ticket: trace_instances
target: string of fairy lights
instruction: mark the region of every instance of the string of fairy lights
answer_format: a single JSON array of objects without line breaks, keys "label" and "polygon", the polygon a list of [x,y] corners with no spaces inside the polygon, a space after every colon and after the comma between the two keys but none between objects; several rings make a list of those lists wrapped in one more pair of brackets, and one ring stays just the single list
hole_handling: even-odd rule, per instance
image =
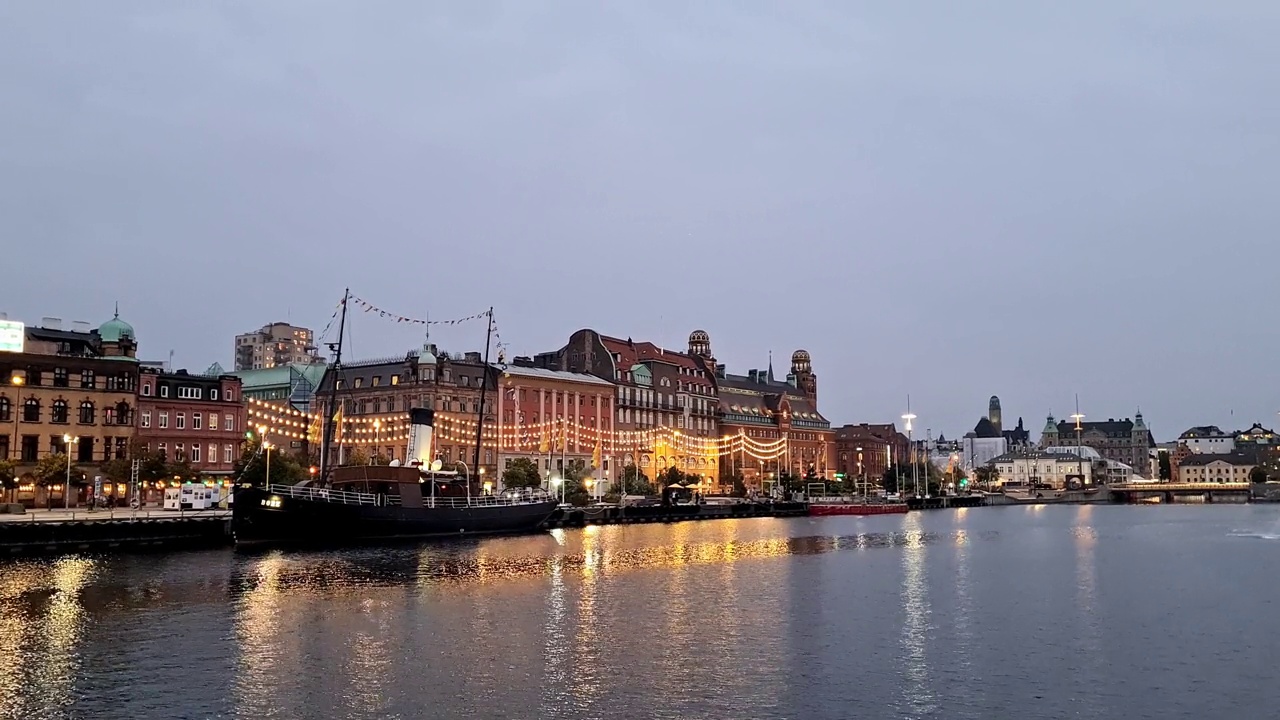
[{"label": "string of fairy lights", "polygon": [[[692,435],[677,428],[662,426],[639,430],[610,430],[584,424],[569,418],[519,424],[513,427],[498,423],[477,428],[477,418],[473,415],[436,411],[434,432],[441,442],[468,445],[475,443],[478,429],[482,447],[495,449],[499,452],[547,454],[588,447],[597,455],[617,456],[626,453],[668,455],[674,454],[703,457],[738,455],[761,461],[776,461],[791,452],[790,439],[760,440],[741,432],[714,438]],[[347,446],[376,446],[409,442],[410,422],[408,412],[346,417],[340,410],[333,416],[336,443]],[[323,419],[320,415],[301,411],[291,406],[247,397],[250,425],[271,437],[318,442],[321,438]],[[366,313],[398,323],[428,326],[461,324],[487,318],[490,332],[497,335],[492,310],[453,320],[433,321],[408,317],[384,310],[359,297],[348,295],[338,305],[352,303]],[[504,343],[497,338],[499,357],[503,357]]]},{"label": "string of fairy lights", "polygon": [[[623,453],[663,452],[707,457],[739,455],[762,461],[776,460],[789,453],[788,439],[760,440],[741,432],[714,438],[696,436],[676,428],[662,426],[640,430],[607,430],[566,419],[521,424],[517,426],[487,425],[481,431],[482,447],[495,448],[500,452],[553,454],[569,447],[598,449],[601,454],[613,456]],[[376,446],[409,441],[410,425],[408,412],[345,417],[340,411],[335,417],[335,443],[349,446]],[[321,415],[301,411],[289,406],[251,398],[247,400],[250,425],[272,436],[319,442],[323,421]],[[475,443],[477,418],[459,413],[436,412],[434,431],[439,441],[444,443],[471,444]]]}]

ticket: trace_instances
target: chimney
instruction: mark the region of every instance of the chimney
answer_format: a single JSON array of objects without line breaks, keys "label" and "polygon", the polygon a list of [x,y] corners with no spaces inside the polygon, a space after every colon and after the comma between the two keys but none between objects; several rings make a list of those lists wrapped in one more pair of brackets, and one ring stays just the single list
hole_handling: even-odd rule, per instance
[{"label": "chimney", "polygon": [[717,363],[714,368],[715,376],[718,378],[724,378],[726,375],[726,365],[722,363]]},{"label": "chimney", "polygon": [[87,333],[91,332],[91,326],[89,322],[80,320],[72,321],[71,327],[72,331],[79,333]]},{"label": "chimney", "polygon": [[756,369],[750,369],[748,372],[748,377],[750,382],[754,383],[758,383],[758,379],[759,371]]},{"label": "chimney", "polygon": [[471,363],[481,363],[481,353],[477,352],[466,352],[464,355],[464,361]]},{"label": "chimney", "polygon": [[516,367],[534,368],[535,366],[533,359],[527,356],[518,356],[513,359],[512,365]]},{"label": "chimney", "polygon": [[46,329],[55,330],[61,330],[61,319],[54,317],[43,317],[41,320],[41,326]]}]

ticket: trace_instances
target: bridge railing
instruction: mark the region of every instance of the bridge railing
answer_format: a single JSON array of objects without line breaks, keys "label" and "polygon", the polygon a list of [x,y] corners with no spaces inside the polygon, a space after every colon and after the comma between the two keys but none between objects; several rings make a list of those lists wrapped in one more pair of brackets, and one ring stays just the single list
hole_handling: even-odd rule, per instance
[{"label": "bridge railing", "polygon": [[1108,486],[1112,491],[1133,491],[1166,492],[1195,491],[1201,492],[1220,491],[1246,491],[1250,489],[1250,482],[1195,482],[1193,483],[1119,483]]}]

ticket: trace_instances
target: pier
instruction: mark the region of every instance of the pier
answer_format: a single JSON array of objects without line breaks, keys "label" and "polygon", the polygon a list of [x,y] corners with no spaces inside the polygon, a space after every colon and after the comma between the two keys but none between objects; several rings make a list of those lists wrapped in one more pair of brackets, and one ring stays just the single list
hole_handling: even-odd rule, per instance
[{"label": "pier", "polygon": [[1154,502],[1170,503],[1183,502],[1222,503],[1250,503],[1251,484],[1246,482],[1227,483],[1122,483],[1109,486],[1112,502],[1121,503]]},{"label": "pier", "polygon": [[191,511],[110,509],[91,511],[82,508],[71,510],[52,509],[0,514],[0,555],[23,555],[91,551],[169,549],[224,546],[231,543],[230,524],[230,511],[222,510]]},{"label": "pier", "polygon": [[808,504],[796,502],[776,503],[744,503],[717,505],[701,505],[643,506],[623,507],[609,506],[563,509],[557,511],[547,522],[548,528],[568,528],[592,525],[645,523],[664,523],[688,521],[745,518],[807,516]]}]

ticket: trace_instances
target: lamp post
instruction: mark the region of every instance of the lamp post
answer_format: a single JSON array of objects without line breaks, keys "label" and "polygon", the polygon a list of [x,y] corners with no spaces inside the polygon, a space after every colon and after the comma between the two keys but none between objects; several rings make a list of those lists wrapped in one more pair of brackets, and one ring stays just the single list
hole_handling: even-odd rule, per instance
[{"label": "lamp post", "polygon": [[18,394],[18,390],[25,382],[25,377],[16,374],[11,376],[10,383],[14,388],[14,400],[11,406],[11,411],[14,417],[14,434],[12,447],[9,451],[15,459],[19,459],[19,436],[20,404]]},{"label": "lamp post", "polygon": [[857,457],[857,475],[862,487],[862,491],[864,502],[865,503],[868,493],[868,489],[863,467],[863,447],[856,447]]},{"label": "lamp post", "polygon": [[265,486],[269,488],[270,482],[270,452],[273,446],[269,441],[263,440],[262,447],[265,454],[265,480],[264,482]]},{"label": "lamp post", "polygon": [[78,444],[79,440],[78,436],[72,436],[68,434],[64,434],[63,438],[64,444],[64,451],[67,457],[66,474],[66,483],[64,486],[64,509],[69,509],[69,496],[71,477],[71,459],[70,446],[73,444]]},{"label": "lamp post", "polygon": [[372,424],[374,430],[375,436],[374,450],[372,454],[369,455],[368,464],[373,465],[374,456],[379,452],[378,444],[380,443],[380,427],[381,425],[380,420],[374,420]]},{"label": "lamp post", "polygon": [[[904,419],[909,440],[909,444],[910,450],[909,457],[912,467],[913,482],[915,495],[919,497],[919,490],[916,463],[916,450],[913,439],[913,429],[912,422],[917,416],[910,411],[910,397],[908,394],[907,401],[907,412],[901,417]],[[899,496],[901,496],[901,476],[899,473]]]},{"label": "lamp post", "polygon": [[1085,416],[1079,410],[1078,393],[1075,397],[1076,411],[1071,417],[1075,422],[1075,428],[1077,443],[1076,449],[1078,460],[1078,474],[1083,487],[1084,482],[1083,469],[1083,459],[1081,435],[1082,435],[1082,421]]}]

